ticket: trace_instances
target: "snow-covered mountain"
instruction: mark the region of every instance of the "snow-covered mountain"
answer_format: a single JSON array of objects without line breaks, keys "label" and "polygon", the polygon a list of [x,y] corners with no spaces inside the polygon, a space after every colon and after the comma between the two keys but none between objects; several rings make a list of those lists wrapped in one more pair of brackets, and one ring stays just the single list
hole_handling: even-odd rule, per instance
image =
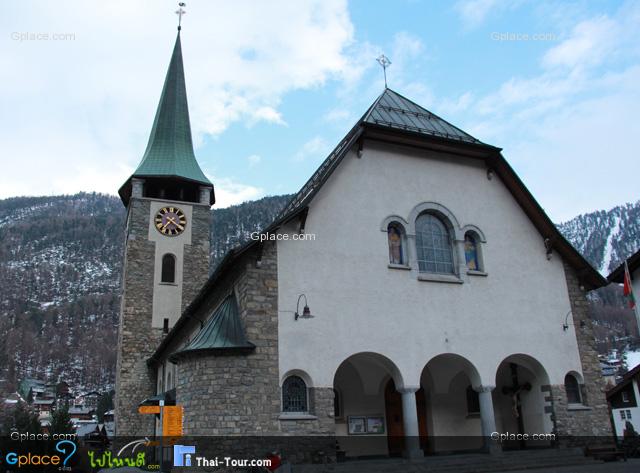
[{"label": "snow-covered mountain", "polygon": [[[0,301],[0,380],[7,380],[9,388],[26,375],[56,381],[61,378],[77,386],[103,388],[113,382],[115,367],[115,346],[120,294],[120,277],[125,211],[118,197],[83,193],[70,196],[25,197],[0,200],[0,283],[3,289]],[[610,210],[589,213],[559,225],[560,230],[591,263],[605,274],[640,247],[640,202],[618,206]],[[267,226],[291,196],[276,196],[213,211],[212,242],[212,263],[216,264],[230,248],[247,240],[250,233]],[[629,317],[601,309],[603,333],[597,335],[604,339],[615,331],[623,335],[629,329],[617,320]]]},{"label": "snow-covered mountain", "polygon": [[640,201],[621,205],[609,210],[602,210],[580,215],[569,221],[558,225],[558,227],[563,234],[586,258],[593,266],[606,276],[622,262],[624,258],[628,257],[640,249]]}]

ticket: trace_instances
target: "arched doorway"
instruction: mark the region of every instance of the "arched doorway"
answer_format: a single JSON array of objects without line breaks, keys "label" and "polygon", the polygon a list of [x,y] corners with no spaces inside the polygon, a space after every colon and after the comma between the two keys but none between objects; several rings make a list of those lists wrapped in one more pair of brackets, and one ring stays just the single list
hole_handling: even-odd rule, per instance
[{"label": "arched doorway", "polygon": [[[404,430],[402,398],[395,385],[393,379],[389,379],[385,388],[385,408],[387,427],[388,446],[389,456],[395,457],[402,456],[405,450],[405,432]],[[420,440],[420,447],[424,453],[427,447],[426,406],[424,389],[420,388],[416,393],[416,409],[418,417],[418,424]]]},{"label": "arched doorway", "polygon": [[545,399],[549,386],[549,378],[543,366],[531,356],[523,354],[515,354],[507,357],[500,364],[496,373],[496,388],[494,392],[494,401],[497,431],[511,433],[515,436],[503,444],[503,449],[522,449],[534,446],[539,447],[551,445],[548,441],[535,441],[522,439],[523,434],[551,433],[553,429],[553,425],[551,417],[551,402]]},{"label": "arched doorway", "polygon": [[433,358],[425,365],[421,377],[421,389],[423,393],[425,410],[422,419],[426,424],[426,429],[430,436],[423,440],[423,449],[427,454],[432,453],[476,451],[482,450],[484,446],[479,408],[479,401],[478,394],[475,389],[481,384],[478,372],[474,365],[468,360],[460,355],[448,353],[439,355]]},{"label": "arched doorway", "polygon": [[336,435],[339,449],[348,458],[357,458],[401,455],[405,447],[403,421],[402,400],[399,391],[403,386],[403,381],[398,369],[392,361],[380,354],[368,352],[363,352],[351,356],[341,363],[334,376],[334,387],[339,404],[335,409],[336,415]]}]

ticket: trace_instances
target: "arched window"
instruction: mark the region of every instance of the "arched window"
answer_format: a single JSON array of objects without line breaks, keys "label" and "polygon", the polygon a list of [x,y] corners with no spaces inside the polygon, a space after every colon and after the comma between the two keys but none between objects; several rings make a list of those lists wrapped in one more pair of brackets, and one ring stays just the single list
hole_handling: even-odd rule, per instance
[{"label": "arched window", "polygon": [[175,283],[175,273],[176,259],[174,255],[168,253],[168,254],[163,255],[162,260],[161,278],[161,282],[168,283]]},{"label": "arched window", "polygon": [[283,412],[304,413],[308,412],[307,387],[303,379],[298,376],[289,376],[284,382],[282,388],[282,396]]},{"label": "arched window", "polygon": [[416,242],[417,256],[420,272],[446,273],[453,274],[454,270],[453,258],[451,237],[447,228],[443,222],[433,214],[423,213],[416,218]]},{"label": "arched window", "polygon": [[401,265],[406,264],[405,248],[404,241],[404,233],[400,224],[393,222],[388,225],[387,231],[389,251],[389,262],[392,264],[396,264]]},{"label": "arched window", "polygon": [[471,232],[467,232],[465,235],[464,244],[464,250],[467,269],[470,270],[480,271],[481,270],[479,258],[478,241],[477,237]]},{"label": "arched window", "polygon": [[564,381],[567,398],[569,404],[582,404],[582,399],[581,392],[579,384],[575,376],[571,374],[567,374]]}]

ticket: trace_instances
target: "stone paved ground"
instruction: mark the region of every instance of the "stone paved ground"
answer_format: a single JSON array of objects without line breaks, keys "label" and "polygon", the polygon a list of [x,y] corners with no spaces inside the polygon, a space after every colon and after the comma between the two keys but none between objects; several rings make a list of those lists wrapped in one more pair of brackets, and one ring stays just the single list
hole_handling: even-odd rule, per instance
[{"label": "stone paved ground", "polygon": [[620,461],[615,462],[595,463],[591,465],[586,465],[548,468],[531,470],[513,470],[500,473],[587,473],[640,473],[640,459],[630,459],[626,462]]}]

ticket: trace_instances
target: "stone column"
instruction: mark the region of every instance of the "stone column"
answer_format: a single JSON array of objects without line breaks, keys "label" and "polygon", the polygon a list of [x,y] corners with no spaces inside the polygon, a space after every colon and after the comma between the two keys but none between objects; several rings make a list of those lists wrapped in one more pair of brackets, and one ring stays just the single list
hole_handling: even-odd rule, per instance
[{"label": "stone column", "polygon": [[131,181],[132,187],[132,192],[131,196],[140,198],[143,197],[143,193],[144,179],[134,178],[133,177]]},{"label": "stone column", "polygon": [[203,186],[199,186],[199,203],[209,205],[210,203],[211,188]]},{"label": "stone column", "polygon": [[492,392],[496,386],[484,385],[472,388],[479,394],[479,402],[481,422],[481,429],[484,442],[484,447],[486,452],[493,454],[499,453],[501,450],[500,445],[491,439],[491,434],[496,431],[495,415],[494,410],[492,396]]},{"label": "stone column", "polygon": [[419,434],[419,428],[415,393],[418,391],[419,387],[406,387],[399,390],[402,397],[402,403],[405,443],[405,449],[404,456],[411,459],[424,457],[424,452],[420,449]]}]

